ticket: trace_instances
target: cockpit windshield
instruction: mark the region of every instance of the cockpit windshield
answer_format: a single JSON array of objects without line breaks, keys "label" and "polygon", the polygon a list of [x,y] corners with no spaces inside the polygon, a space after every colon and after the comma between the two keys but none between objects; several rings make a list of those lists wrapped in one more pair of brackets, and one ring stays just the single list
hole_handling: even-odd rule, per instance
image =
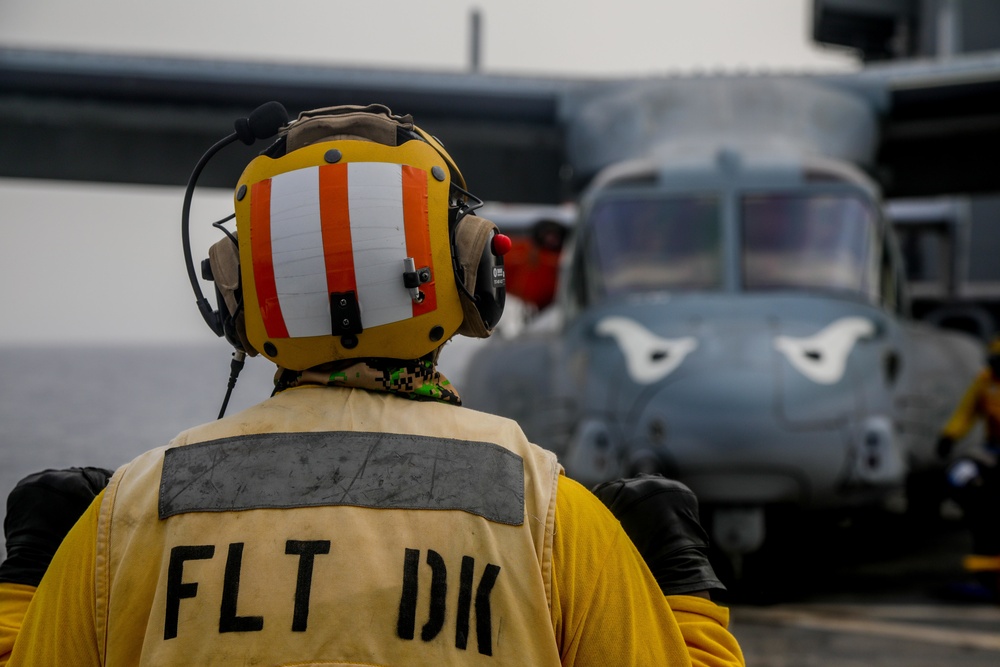
[{"label": "cockpit windshield", "polygon": [[812,288],[848,290],[866,293],[870,290],[869,280],[875,217],[871,207],[858,197],[845,194],[750,194],[742,198],[743,289],[760,290],[791,288]]},{"label": "cockpit windshield", "polygon": [[606,297],[634,292],[717,289],[722,285],[722,272],[719,198],[712,196],[680,196],[668,198],[608,199],[596,203],[591,213],[589,251],[596,264],[597,289]]}]

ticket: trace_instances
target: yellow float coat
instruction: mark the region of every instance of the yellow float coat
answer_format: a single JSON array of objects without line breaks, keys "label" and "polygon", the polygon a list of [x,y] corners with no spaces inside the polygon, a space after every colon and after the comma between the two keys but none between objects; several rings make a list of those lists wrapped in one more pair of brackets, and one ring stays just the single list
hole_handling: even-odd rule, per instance
[{"label": "yellow float coat", "polygon": [[961,400],[941,433],[957,441],[964,437],[981,417],[985,423],[985,437],[988,442],[1000,444],[1000,383],[993,376],[991,370],[987,368],[981,371],[966,390]]},{"label": "yellow float coat", "polygon": [[[183,433],[167,447],[148,452],[117,471],[111,484],[65,539],[20,624],[31,587],[0,584],[0,665],[9,654],[9,664],[136,665],[515,665],[743,665],[739,647],[727,630],[728,610],[690,595],[665,598],[618,523],[593,495],[561,474],[553,455],[528,443],[515,422],[461,408],[358,390],[309,386],[289,390],[244,412]],[[414,447],[423,454],[412,487],[397,482]],[[280,471],[306,474],[318,459],[316,484],[280,483]],[[343,458],[344,477],[330,483],[331,452]],[[336,448],[341,442],[370,448],[362,458]],[[336,499],[319,496],[332,488],[345,492]],[[483,477],[497,481],[480,494]],[[246,488],[225,486],[241,478]],[[509,483],[522,474],[520,489]]]}]

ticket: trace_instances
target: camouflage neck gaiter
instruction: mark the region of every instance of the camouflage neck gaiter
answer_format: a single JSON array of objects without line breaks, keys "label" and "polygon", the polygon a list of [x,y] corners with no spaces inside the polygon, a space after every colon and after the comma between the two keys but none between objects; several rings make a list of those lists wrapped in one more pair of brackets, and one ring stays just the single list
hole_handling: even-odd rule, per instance
[{"label": "camouflage neck gaiter", "polygon": [[305,385],[321,385],[354,388],[391,393],[399,396],[416,400],[432,400],[461,406],[461,398],[453,386],[436,368],[434,362],[428,359],[413,360],[367,359],[321,365],[305,371],[293,371],[280,368],[275,379],[275,394],[288,388]]}]

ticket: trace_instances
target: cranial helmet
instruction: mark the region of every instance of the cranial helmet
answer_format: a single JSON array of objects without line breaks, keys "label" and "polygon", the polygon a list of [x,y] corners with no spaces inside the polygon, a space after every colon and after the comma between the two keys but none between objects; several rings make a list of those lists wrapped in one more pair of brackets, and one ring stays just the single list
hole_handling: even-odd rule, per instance
[{"label": "cranial helmet", "polygon": [[385,106],[336,106],[305,112],[282,129],[276,142],[247,166],[237,184],[235,196],[236,237],[218,241],[209,252],[210,273],[216,284],[226,337],[237,349],[252,355],[259,353],[286,369],[301,370],[330,361],[370,357],[417,359],[435,350],[456,333],[476,337],[488,337],[502,314],[505,297],[502,255],[508,246],[493,223],[470,213],[482,203],[467,192],[460,170],[438,141],[413,124],[411,117],[394,115]]}]

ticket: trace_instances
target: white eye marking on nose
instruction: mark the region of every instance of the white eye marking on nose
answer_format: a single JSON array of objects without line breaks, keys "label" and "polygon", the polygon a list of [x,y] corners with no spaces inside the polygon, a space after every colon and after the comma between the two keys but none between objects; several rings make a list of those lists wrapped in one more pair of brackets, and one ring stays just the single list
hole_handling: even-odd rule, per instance
[{"label": "white eye marking on nose", "polygon": [[691,336],[673,339],[662,338],[654,334],[635,321],[624,317],[609,317],[600,321],[595,328],[597,333],[614,338],[625,357],[627,370],[633,381],[642,384],[650,384],[667,376],[679,366],[687,355],[698,346],[697,340]]},{"label": "white eye marking on nose", "polygon": [[781,352],[796,369],[812,381],[822,384],[834,384],[842,378],[846,365],[846,360],[854,346],[859,339],[873,335],[875,326],[869,319],[858,317],[844,317],[833,322],[813,336],[798,338],[787,336],[777,336],[774,340],[774,347]]}]

